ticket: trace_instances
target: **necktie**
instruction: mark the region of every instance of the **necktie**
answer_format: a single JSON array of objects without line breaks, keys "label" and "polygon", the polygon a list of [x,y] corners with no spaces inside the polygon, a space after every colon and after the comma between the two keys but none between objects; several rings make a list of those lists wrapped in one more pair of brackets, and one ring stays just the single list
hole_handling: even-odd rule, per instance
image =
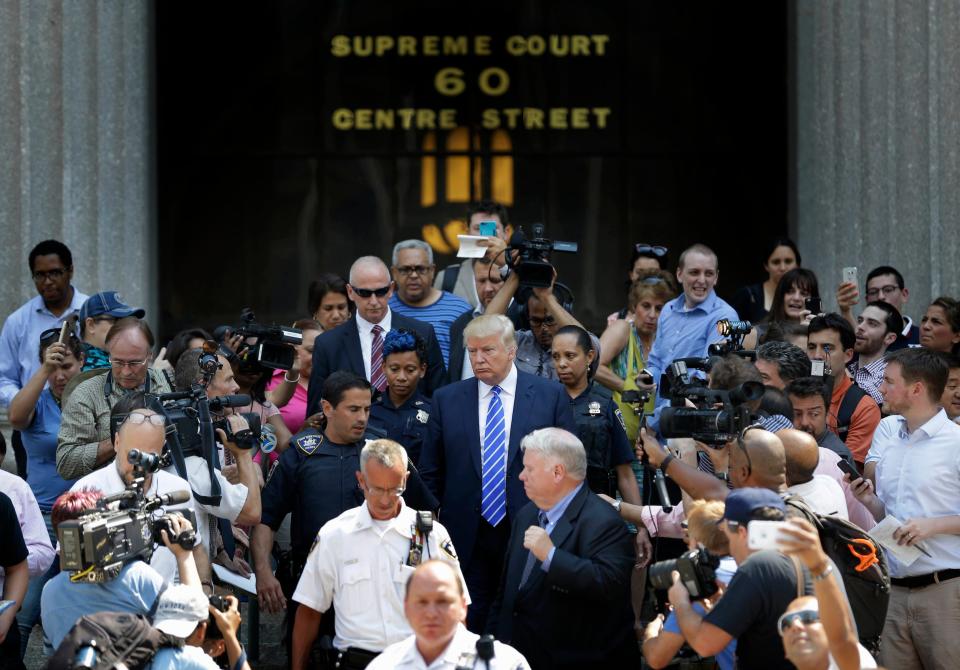
[{"label": "necktie", "polygon": [[502,389],[498,386],[494,386],[491,393],[486,416],[482,455],[482,492],[481,515],[490,525],[495,526],[506,516],[506,481],[505,477],[506,463],[506,448],[504,412],[500,394]]},{"label": "necktie", "polygon": [[382,392],[386,389],[386,381],[382,366],[383,336],[382,338],[383,329],[379,324],[373,326],[372,331],[373,338],[371,351],[370,368],[370,379],[372,386]]},{"label": "necktie", "polygon": [[[520,582],[518,587],[523,587],[529,576],[537,560],[535,556],[531,551],[528,556]],[[541,510],[538,514],[538,521],[541,528],[546,528],[547,522],[548,521],[546,513]]]}]

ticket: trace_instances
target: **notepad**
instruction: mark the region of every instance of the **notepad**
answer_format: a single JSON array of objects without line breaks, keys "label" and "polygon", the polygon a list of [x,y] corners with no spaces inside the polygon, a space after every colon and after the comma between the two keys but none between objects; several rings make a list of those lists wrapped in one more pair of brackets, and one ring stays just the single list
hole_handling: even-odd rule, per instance
[{"label": "notepad", "polygon": [[457,256],[461,258],[478,258],[483,257],[486,253],[488,247],[477,245],[478,240],[487,240],[488,237],[460,234],[456,237],[458,237],[460,244]]},{"label": "notepad", "polygon": [[922,554],[915,546],[899,545],[892,534],[904,524],[892,515],[888,515],[868,532],[871,537],[882,545],[889,553],[896,557],[898,562],[905,566],[909,566],[919,558]]}]

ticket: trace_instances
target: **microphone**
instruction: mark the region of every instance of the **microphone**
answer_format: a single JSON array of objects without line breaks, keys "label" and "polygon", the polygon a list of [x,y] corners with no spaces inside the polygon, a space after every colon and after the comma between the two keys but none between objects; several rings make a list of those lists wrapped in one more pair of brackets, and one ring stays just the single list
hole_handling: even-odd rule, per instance
[{"label": "microphone", "polygon": [[669,513],[673,509],[665,483],[664,474],[660,468],[656,468],[654,472],[654,483],[661,501],[661,506],[664,512]]},{"label": "microphone", "polygon": [[243,407],[251,404],[251,399],[249,395],[243,394],[227,395],[218,397],[210,400],[209,405],[211,411],[220,411],[224,408],[231,407]]},{"label": "microphone", "polygon": [[181,490],[175,491],[166,494],[160,495],[161,503],[164,506],[168,506],[181,504],[189,502],[191,498],[190,492],[186,490]]},{"label": "microphone", "polygon": [[488,634],[480,637],[476,643],[476,648],[478,657],[483,660],[488,668],[490,660],[494,658],[495,653],[494,650],[494,636]]}]

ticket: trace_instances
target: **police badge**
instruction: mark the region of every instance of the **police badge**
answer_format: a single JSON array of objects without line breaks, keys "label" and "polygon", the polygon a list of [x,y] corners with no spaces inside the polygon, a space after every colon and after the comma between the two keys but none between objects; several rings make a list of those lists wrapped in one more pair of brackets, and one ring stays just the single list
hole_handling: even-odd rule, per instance
[{"label": "police badge", "polygon": [[416,420],[421,423],[424,424],[428,423],[429,415],[427,411],[420,409],[422,410],[417,410],[416,416]]},{"label": "police badge", "polygon": [[591,415],[601,415],[601,407],[600,403],[596,401],[591,401],[588,406],[588,413]]}]

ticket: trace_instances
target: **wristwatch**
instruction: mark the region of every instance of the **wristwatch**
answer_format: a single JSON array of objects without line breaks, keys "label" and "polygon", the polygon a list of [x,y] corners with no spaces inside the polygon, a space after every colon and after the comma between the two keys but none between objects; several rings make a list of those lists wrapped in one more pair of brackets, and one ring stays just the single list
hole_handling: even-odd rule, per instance
[{"label": "wristwatch", "polygon": [[821,581],[825,579],[834,572],[833,563],[827,562],[826,567],[821,573],[817,574],[812,574],[811,577],[813,581]]},{"label": "wristwatch", "polygon": [[618,514],[619,515],[621,511],[622,501],[623,500],[618,499],[616,501],[615,499],[613,506],[615,510]]}]

